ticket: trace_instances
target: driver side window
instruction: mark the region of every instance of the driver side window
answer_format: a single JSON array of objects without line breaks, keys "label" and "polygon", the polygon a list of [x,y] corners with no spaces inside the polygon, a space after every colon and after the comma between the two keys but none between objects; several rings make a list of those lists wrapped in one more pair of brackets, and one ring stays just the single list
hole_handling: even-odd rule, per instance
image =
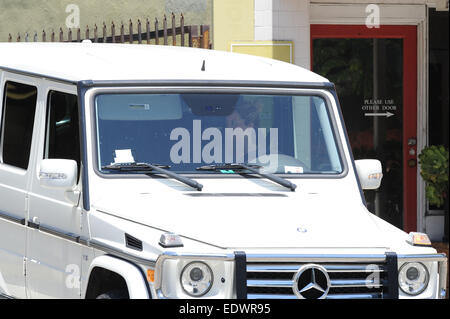
[{"label": "driver side window", "polygon": [[46,140],[44,154],[44,159],[67,159],[76,160],[78,167],[78,179],[80,170],[80,150],[79,127],[78,104],[76,95],[54,91],[50,91],[48,95],[47,109]]}]

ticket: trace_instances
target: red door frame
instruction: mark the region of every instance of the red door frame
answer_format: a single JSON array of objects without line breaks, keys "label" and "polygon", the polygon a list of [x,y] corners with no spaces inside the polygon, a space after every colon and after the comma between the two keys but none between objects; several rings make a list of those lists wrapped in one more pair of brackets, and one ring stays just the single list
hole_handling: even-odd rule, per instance
[{"label": "red door frame", "polygon": [[[313,24],[310,26],[311,32],[311,41],[310,45],[311,53],[311,68],[312,70],[313,48],[313,40],[320,38],[392,38],[403,39],[403,205],[404,209],[403,216],[403,229],[408,232],[417,230],[417,164],[412,167],[407,165],[410,160],[417,161],[417,150],[416,145],[412,146],[408,146],[408,138],[417,138],[417,27],[408,25],[381,25],[380,28],[368,28],[364,25],[333,25]],[[408,154],[411,148],[415,149],[414,155]]]}]

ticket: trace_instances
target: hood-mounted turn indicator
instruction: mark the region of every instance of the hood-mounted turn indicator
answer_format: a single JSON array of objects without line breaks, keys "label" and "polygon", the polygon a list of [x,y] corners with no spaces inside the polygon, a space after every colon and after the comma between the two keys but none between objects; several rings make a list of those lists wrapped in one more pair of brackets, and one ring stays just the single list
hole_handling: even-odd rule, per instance
[{"label": "hood-mounted turn indicator", "polygon": [[159,245],[165,248],[167,248],[172,247],[170,248],[178,247],[182,247],[184,246],[182,242],[181,238],[178,234],[172,233],[163,233],[160,238]]}]

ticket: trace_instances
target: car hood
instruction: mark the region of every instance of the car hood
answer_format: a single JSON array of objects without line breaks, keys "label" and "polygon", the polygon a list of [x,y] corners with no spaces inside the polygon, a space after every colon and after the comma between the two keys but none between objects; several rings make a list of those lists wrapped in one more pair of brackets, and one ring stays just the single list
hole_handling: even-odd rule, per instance
[{"label": "car hood", "polygon": [[161,230],[173,232],[187,238],[223,248],[306,248],[310,247],[333,248],[388,248],[387,243],[382,233],[360,200],[343,200],[342,197],[316,194],[303,194],[296,192],[250,194],[210,193],[199,192],[172,194],[166,197],[150,193],[140,194],[115,194],[94,202],[93,207],[97,210]]}]

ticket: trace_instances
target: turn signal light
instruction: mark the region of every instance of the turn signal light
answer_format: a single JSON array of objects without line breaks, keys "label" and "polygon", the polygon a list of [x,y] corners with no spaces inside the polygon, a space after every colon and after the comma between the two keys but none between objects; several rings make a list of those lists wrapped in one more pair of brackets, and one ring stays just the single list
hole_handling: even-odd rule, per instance
[{"label": "turn signal light", "polygon": [[429,238],[425,233],[411,232],[409,234],[408,244],[409,242],[411,245],[424,246],[431,246],[431,242]]},{"label": "turn signal light", "polygon": [[369,174],[368,177],[369,180],[381,180],[383,176],[383,174],[381,173],[372,173],[374,174]]},{"label": "turn signal light", "polygon": [[180,236],[176,234],[172,233],[163,233],[160,238],[159,245],[160,245],[165,248],[174,247],[183,247],[183,244]]},{"label": "turn signal light", "polygon": [[153,283],[155,280],[155,271],[151,269],[148,269],[147,272],[147,279],[148,281]]}]

